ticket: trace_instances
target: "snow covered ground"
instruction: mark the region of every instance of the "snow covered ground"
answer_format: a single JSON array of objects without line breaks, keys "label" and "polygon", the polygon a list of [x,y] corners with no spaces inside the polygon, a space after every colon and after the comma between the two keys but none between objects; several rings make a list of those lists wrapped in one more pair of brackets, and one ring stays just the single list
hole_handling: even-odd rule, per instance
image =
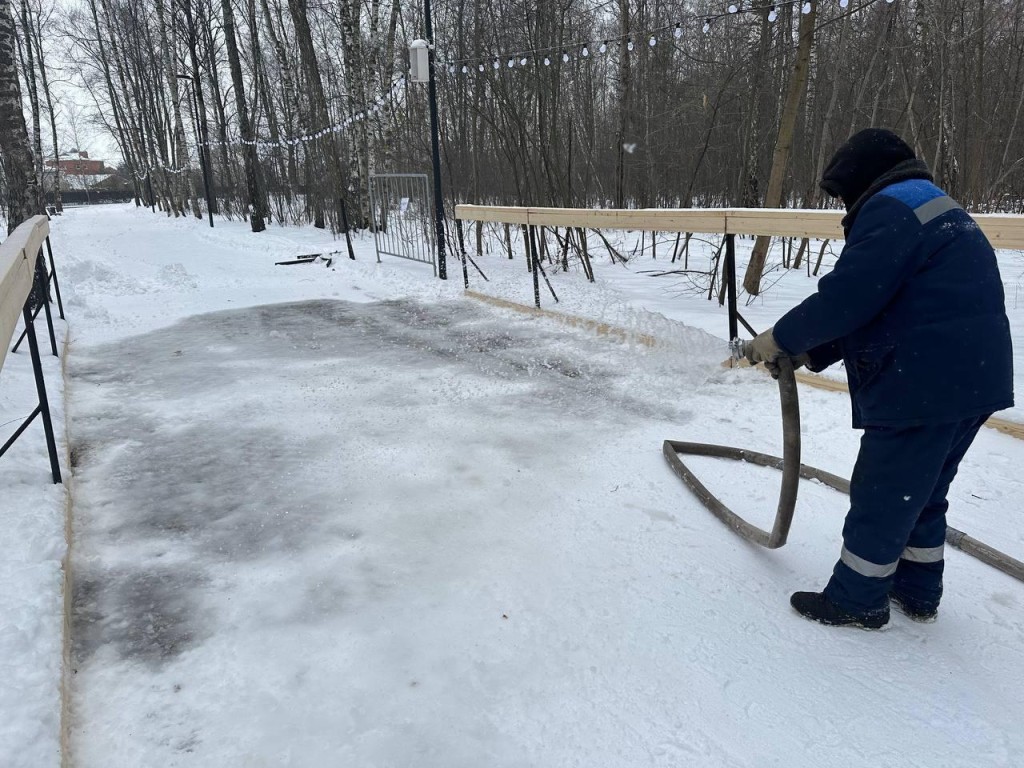
[{"label": "snow covered ground", "polygon": [[[288,256],[342,246],[315,229],[276,229],[254,236],[239,223],[170,220],[125,206],[76,209],[55,221],[53,237],[70,325],[66,392],[60,386],[59,361],[46,361],[55,412],[66,398],[74,523],[70,754],[72,766],[910,766],[1014,766],[1024,762],[1019,681],[1024,675],[1022,585],[957,552],[951,552],[941,621],[923,627],[896,615],[886,633],[831,630],[799,619],[786,604],[791,590],[822,587],[838,553],[845,498],[817,484],[804,483],[789,545],[773,553],[745,544],[702,508],[669,470],[659,452],[664,438],[715,442],[779,453],[778,388],[756,371],[724,369],[725,310],[683,288],[683,279],[640,274],[667,264],[639,258],[626,267],[597,258],[594,286],[578,272],[549,274],[564,311],[655,335],[655,348],[620,342],[463,298],[460,266],[452,263],[448,284],[431,279],[430,267],[391,259],[378,266],[369,238],[357,244],[357,262],[274,267]],[[49,484],[41,430],[34,426],[0,464],[6,552],[0,577],[0,766],[58,766],[63,491]],[[1024,557],[1022,442],[985,429],[953,485],[951,523],[1019,558]],[[858,445],[845,395],[802,389],[804,461],[848,477]],[[693,469],[736,510],[766,525],[775,510],[778,478],[773,470],[693,458]],[[521,257],[511,262],[496,252],[479,261],[491,281],[470,277],[473,290],[530,303],[533,289]],[[1018,354],[1015,420],[1024,421],[1024,304],[1021,255],[1007,252],[1002,260]],[[803,274],[783,278],[743,313],[756,328],[766,327],[815,285]],[[9,360],[0,379],[0,424],[33,407],[30,374],[20,354]]]}]

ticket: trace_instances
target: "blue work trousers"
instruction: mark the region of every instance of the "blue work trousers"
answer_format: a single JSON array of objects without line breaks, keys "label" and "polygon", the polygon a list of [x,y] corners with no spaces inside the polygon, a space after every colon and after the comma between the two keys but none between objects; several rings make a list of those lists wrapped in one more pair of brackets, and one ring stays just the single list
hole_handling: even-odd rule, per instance
[{"label": "blue work trousers", "polygon": [[843,529],[844,547],[824,594],[845,611],[858,614],[883,608],[892,589],[921,607],[937,607],[942,594],[943,552],[946,528],[947,492],[963,458],[988,415],[955,422],[902,428],[866,427],[851,481],[850,507]]}]

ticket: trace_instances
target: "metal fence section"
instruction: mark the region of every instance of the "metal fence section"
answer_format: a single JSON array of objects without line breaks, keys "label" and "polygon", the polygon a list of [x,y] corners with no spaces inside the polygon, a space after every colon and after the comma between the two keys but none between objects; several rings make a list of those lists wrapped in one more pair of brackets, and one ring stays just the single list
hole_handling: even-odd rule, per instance
[{"label": "metal fence section", "polygon": [[378,263],[382,254],[431,264],[436,277],[437,272],[434,224],[427,174],[376,174],[370,176],[371,204]]}]

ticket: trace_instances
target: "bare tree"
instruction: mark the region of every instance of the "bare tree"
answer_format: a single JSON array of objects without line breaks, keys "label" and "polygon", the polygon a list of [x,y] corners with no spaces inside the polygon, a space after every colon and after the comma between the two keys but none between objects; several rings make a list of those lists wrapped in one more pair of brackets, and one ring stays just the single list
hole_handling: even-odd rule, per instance
[{"label": "bare tree", "polygon": [[10,0],[0,0],[0,153],[3,157],[7,188],[7,203],[6,208],[8,232],[13,231],[20,223],[43,211],[39,183],[37,179],[22,106],[18,66],[16,33]]}]

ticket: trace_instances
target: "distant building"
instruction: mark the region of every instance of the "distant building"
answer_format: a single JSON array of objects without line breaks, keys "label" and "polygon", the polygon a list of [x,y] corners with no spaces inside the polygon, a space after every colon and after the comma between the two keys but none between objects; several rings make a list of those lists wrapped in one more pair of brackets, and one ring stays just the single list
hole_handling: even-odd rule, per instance
[{"label": "distant building", "polygon": [[73,151],[71,157],[63,158],[58,161],[52,159],[45,161],[48,167],[53,168],[59,165],[61,173],[71,176],[96,176],[109,174],[114,170],[106,167],[103,160],[97,160],[89,159],[88,152],[81,152]]}]

